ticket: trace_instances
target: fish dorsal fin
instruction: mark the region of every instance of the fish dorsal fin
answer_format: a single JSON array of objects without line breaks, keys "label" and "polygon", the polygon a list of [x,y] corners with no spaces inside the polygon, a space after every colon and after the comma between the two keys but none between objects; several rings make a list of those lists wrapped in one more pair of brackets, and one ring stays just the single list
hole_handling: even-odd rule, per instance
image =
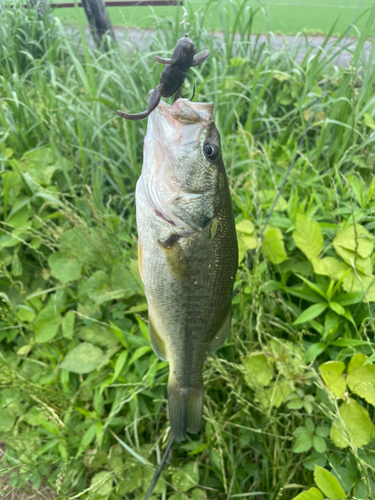
[{"label": "fish dorsal fin", "polygon": [[189,281],[190,277],[190,272],[188,263],[183,250],[179,244],[176,235],[171,235],[165,240],[158,242],[160,246],[163,251],[165,257],[169,268],[172,274],[177,278],[182,281]]},{"label": "fish dorsal fin", "polygon": [[230,310],[229,310],[227,315],[218,331],[215,335],[212,341],[210,342],[209,347],[208,354],[212,353],[222,346],[229,334],[230,322],[231,317],[230,314]]},{"label": "fish dorsal fin", "polygon": [[151,314],[149,313],[149,320],[148,327],[150,342],[153,349],[156,355],[163,361],[167,361],[167,359],[166,348],[165,343],[158,333],[154,326]]}]

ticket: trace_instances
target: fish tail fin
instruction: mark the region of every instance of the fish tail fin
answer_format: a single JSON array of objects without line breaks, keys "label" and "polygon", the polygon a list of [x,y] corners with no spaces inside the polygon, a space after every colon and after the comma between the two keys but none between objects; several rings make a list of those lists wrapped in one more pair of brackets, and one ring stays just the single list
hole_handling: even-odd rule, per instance
[{"label": "fish tail fin", "polygon": [[182,441],[186,439],[186,432],[197,433],[201,430],[204,396],[204,388],[203,383],[198,387],[188,388],[184,388],[169,384],[168,389],[168,395],[169,417],[172,433],[177,441]]}]

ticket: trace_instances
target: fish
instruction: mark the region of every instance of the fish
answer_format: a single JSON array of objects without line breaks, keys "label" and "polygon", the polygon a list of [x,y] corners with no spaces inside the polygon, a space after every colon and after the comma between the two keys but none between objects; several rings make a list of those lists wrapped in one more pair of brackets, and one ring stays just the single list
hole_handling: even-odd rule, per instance
[{"label": "fish", "polygon": [[136,187],[136,218],[138,234],[138,262],[148,304],[149,332],[150,343],[155,353],[160,359],[169,363],[168,393],[169,423],[176,441],[184,441],[188,433],[197,433],[201,430],[204,399],[203,371],[206,358],[224,343],[229,333],[233,287],[238,263],[238,250],[234,216],[228,182],[222,156],[220,135],[213,119],[213,103],[194,102],[179,97],[172,106],[161,100],[156,109],[149,115],[144,145],[144,159],[141,174]]}]

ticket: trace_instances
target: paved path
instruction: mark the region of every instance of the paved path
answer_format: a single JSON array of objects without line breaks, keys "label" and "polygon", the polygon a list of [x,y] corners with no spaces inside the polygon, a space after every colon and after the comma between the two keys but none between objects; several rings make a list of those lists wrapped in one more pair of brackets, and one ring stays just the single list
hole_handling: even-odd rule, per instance
[{"label": "paved path", "polygon": [[[340,47],[347,47],[339,55],[332,58],[337,66],[348,66],[355,48],[357,44],[357,40],[352,38],[342,41],[335,47],[337,43],[337,38],[332,38],[323,49],[322,46],[325,38],[320,36],[310,36],[306,38],[303,36],[287,36],[273,35],[269,37],[261,34],[259,38],[255,35],[251,35],[251,44],[269,42],[270,50],[278,51],[285,50],[293,54],[298,63],[302,61],[307,51],[311,49],[311,54],[314,55],[320,50],[326,53],[336,53]],[[121,44],[125,44],[129,51],[135,45],[145,50],[149,50],[153,39],[156,33],[154,30],[142,30],[134,28],[127,29],[122,27],[114,27],[115,34],[117,41]],[[366,41],[360,64],[363,66],[367,60],[371,47],[371,41]],[[87,27],[85,32],[91,46],[95,45]],[[68,27],[67,30],[74,36],[79,36],[75,28]],[[219,41],[222,36],[219,32],[214,35]]]}]

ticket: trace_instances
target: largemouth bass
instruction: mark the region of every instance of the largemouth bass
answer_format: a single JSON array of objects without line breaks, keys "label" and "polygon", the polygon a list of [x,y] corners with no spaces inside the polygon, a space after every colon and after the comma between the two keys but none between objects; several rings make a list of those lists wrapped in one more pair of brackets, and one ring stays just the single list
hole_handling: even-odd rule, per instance
[{"label": "largemouth bass", "polygon": [[185,440],[187,432],[198,433],[201,427],[204,397],[203,368],[207,356],[222,345],[229,334],[232,292],[238,261],[238,251],[234,219],[228,183],[222,157],[219,133],[213,121],[213,103],[194,103],[180,97],[172,106],[162,101],[150,115],[144,145],[144,163],[136,190],[136,206],[139,241],[139,267],[149,308],[149,337],[153,349],[159,358],[169,362],[168,399],[170,425],[176,440]]}]

